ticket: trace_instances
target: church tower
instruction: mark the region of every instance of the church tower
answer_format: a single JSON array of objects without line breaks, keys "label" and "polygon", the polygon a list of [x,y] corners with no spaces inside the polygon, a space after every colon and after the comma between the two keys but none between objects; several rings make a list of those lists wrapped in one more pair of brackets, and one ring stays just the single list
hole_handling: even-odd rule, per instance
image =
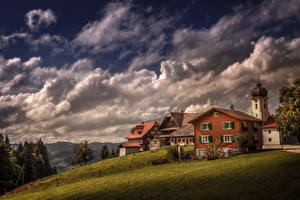
[{"label": "church tower", "polygon": [[252,116],[253,116],[260,119],[264,121],[266,121],[268,117],[268,99],[267,95],[268,93],[266,89],[262,87],[262,86],[258,77],[258,79],[257,86],[253,89],[251,90],[252,96],[251,103],[252,101]]}]

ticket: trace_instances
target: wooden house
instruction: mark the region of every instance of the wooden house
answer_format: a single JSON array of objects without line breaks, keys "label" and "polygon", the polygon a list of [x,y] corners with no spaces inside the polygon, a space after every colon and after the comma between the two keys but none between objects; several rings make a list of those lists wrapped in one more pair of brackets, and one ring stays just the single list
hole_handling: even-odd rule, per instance
[{"label": "wooden house", "polygon": [[194,145],[194,128],[192,124],[188,123],[188,121],[189,121],[199,114],[200,113],[193,113],[175,112],[171,112],[166,115],[158,129],[158,136],[159,140],[155,140],[151,141],[150,149],[156,149],[160,147],[160,146],[171,145]]},{"label": "wooden house", "polygon": [[237,137],[243,134],[247,136],[249,145],[254,147],[258,149],[262,149],[262,125],[263,121],[257,118],[242,112],[231,109],[230,110],[213,107],[207,111],[199,115],[190,121],[194,126],[195,148],[196,155],[201,158],[205,155],[205,149],[211,144],[217,140],[221,141],[221,146],[226,154],[231,154],[240,153],[241,150],[237,142]]},{"label": "wooden house", "polygon": [[159,123],[155,121],[150,121],[152,122],[143,122],[134,126],[131,130],[129,134],[124,138],[127,139],[127,142],[121,144],[120,147],[120,156],[123,156],[132,153],[136,153],[141,151],[148,150],[150,145],[150,140],[154,138],[157,133],[157,130],[159,126]]}]

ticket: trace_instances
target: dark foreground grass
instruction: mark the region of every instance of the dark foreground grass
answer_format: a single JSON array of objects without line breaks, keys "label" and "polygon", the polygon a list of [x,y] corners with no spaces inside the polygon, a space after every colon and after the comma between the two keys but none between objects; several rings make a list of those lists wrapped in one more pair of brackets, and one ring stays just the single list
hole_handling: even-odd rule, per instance
[{"label": "dark foreground grass", "polygon": [[[61,174],[59,175],[66,181],[57,187],[52,182],[53,177],[40,181],[51,182],[49,185],[42,185],[33,189],[26,190],[19,193],[9,194],[0,199],[106,199],[173,199],[282,199],[300,199],[300,154],[278,151],[270,151],[261,153],[241,155],[231,158],[212,161],[180,163],[152,166],[140,167],[131,171],[129,170],[111,171],[101,177],[88,173],[93,165],[84,167]],[[154,156],[159,157],[165,155],[165,149],[152,153],[138,154],[133,158],[145,159],[149,156]],[[132,157],[127,157],[122,159],[126,162]]]}]

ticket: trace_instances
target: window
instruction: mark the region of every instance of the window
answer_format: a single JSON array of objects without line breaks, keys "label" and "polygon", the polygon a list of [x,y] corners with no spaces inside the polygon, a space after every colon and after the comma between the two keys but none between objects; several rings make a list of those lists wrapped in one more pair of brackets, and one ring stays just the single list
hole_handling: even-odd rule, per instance
[{"label": "window", "polygon": [[185,142],[185,139],[182,139],[183,142]]},{"label": "window", "polygon": [[245,121],[243,121],[241,125],[242,125],[242,129],[244,130],[248,130],[248,123]]},{"label": "window", "polygon": [[271,130],[269,130],[268,133],[271,134]]},{"label": "window", "polygon": [[232,135],[224,135],[224,142],[227,143],[231,143],[232,141]]},{"label": "window", "polygon": [[181,142],[181,139],[178,139],[178,142]]},{"label": "window", "polygon": [[257,113],[256,116],[257,117],[258,117]]},{"label": "window", "polygon": [[258,131],[258,123],[257,122],[253,122],[252,127],[253,125],[253,130],[256,131]]},{"label": "window", "polygon": [[269,142],[272,142],[272,138],[269,138]]},{"label": "window", "polygon": [[201,130],[212,130],[212,123],[201,123]]},{"label": "window", "polygon": [[213,137],[208,135],[201,135],[203,136],[199,136],[199,142],[202,143],[211,143],[213,141]]},{"label": "window", "polygon": [[255,109],[258,109],[258,105],[256,103],[255,105]]},{"label": "window", "polygon": [[218,117],[218,112],[214,112],[214,117]]},{"label": "window", "polygon": [[190,142],[192,142],[192,139],[190,139]]},{"label": "window", "polygon": [[266,103],[264,103],[264,107],[266,110]]},{"label": "window", "polygon": [[223,122],[223,129],[234,129],[234,122]]},{"label": "window", "polygon": [[201,141],[204,143],[209,143],[209,136],[202,136],[203,140]]}]

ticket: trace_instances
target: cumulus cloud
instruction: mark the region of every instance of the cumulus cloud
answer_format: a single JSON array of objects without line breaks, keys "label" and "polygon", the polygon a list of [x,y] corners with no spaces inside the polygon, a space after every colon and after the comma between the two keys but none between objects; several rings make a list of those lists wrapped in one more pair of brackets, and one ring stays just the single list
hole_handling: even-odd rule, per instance
[{"label": "cumulus cloud", "polygon": [[[160,121],[166,113],[171,111],[202,112],[212,106],[227,108],[233,103],[238,110],[248,112],[250,107],[250,91],[256,84],[257,73],[260,72],[263,85],[269,92],[270,109],[272,113],[277,105],[278,91],[282,86],[289,86],[300,74],[300,38],[295,36],[290,38],[283,37],[267,36],[266,32],[260,32],[259,28],[277,20],[287,20],[291,17],[295,18],[298,10],[297,4],[288,13],[283,11],[284,5],[280,7],[281,1],[269,1],[269,6],[264,3],[254,7],[237,7],[233,14],[224,16],[212,26],[199,30],[191,28],[182,27],[171,34],[172,47],[169,54],[162,60],[160,50],[168,41],[168,36],[164,35],[166,18],[141,20],[138,13],[133,12],[130,4],[114,3],[107,6],[102,19],[89,23],[77,35],[72,44],[90,52],[99,54],[103,51],[110,51],[129,41],[132,36],[136,37],[137,52],[122,53],[122,59],[129,54],[136,54],[129,64],[129,69],[122,72],[115,73],[95,65],[95,60],[83,57],[63,67],[54,67],[44,66],[42,57],[33,57],[25,61],[19,58],[6,59],[0,56],[0,120],[2,133],[9,133],[12,140],[16,141],[41,137],[47,142],[54,142],[60,140],[78,142],[84,139],[91,141],[105,141],[120,142],[127,133],[132,125],[141,121],[154,120]],[[155,35],[143,34],[149,30],[145,24],[150,25]],[[145,67],[157,62],[159,70]],[[139,49],[139,44],[148,45],[146,50]],[[47,41],[49,37],[45,35],[40,41]],[[295,4],[295,1],[288,1]]]},{"label": "cumulus cloud", "polygon": [[48,9],[44,10],[40,9],[35,9],[37,10],[32,10],[27,13],[25,17],[26,17],[26,23],[30,30],[35,31],[39,30],[40,27],[43,26],[47,27],[51,25],[52,23],[56,23],[57,18],[53,12],[52,10]]}]

